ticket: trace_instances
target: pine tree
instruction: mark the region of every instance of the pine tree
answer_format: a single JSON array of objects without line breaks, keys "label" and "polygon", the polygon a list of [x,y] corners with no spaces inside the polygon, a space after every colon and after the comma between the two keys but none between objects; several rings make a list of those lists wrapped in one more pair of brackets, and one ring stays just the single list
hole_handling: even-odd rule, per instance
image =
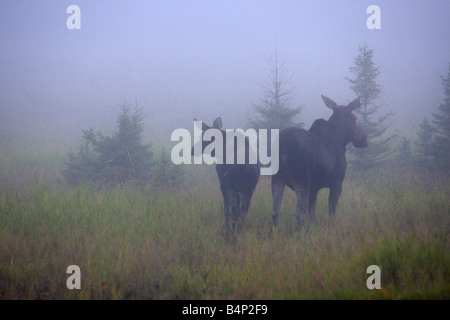
[{"label": "pine tree", "polygon": [[389,112],[378,117],[380,106],[374,102],[379,98],[382,89],[381,85],[377,83],[377,77],[381,72],[379,66],[375,66],[373,59],[373,49],[370,49],[367,45],[359,46],[359,52],[358,56],[354,58],[354,66],[350,67],[350,72],[356,77],[352,79],[346,78],[350,83],[350,88],[354,91],[356,95],[361,97],[362,106],[355,111],[359,124],[366,134],[368,142],[368,147],[363,149],[350,148],[350,160],[352,168],[359,171],[374,168],[382,163],[392,151],[392,143],[396,137],[396,133],[388,133],[387,131],[392,123],[393,114]]},{"label": "pine tree", "polygon": [[433,113],[433,117],[431,121],[425,117],[420,126],[418,133],[417,132],[419,139],[417,143],[418,147],[418,165],[430,171],[440,171],[450,176],[450,63],[446,77],[441,77],[444,90],[444,97],[443,102],[439,105],[436,113]]},{"label": "pine tree", "polygon": [[182,166],[176,165],[171,161],[170,152],[169,154],[163,146],[161,152],[156,160],[154,168],[153,179],[153,184],[161,188],[178,188],[182,186],[184,181],[184,172]]},{"label": "pine tree", "polygon": [[433,145],[433,151],[437,166],[439,170],[442,170],[450,174],[450,64],[449,64],[447,76],[445,77],[441,77],[442,83],[444,90],[444,98],[442,103],[438,107],[438,112],[433,114],[433,123],[435,127],[435,137]]},{"label": "pine tree", "polygon": [[435,131],[429,119],[425,117],[419,127],[418,136],[418,141],[416,142],[418,149],[417,164],[419,167],[429,171],[434,168],[435,160],[434,156],[433,143],[434,138],[433,136]]},{"label": "pine tree", "polygon": [[303,123],[297,122],[296,118],[302,113],[302,106],[292,107],[291,105],[294,95],[294,91],[289,85],[291,78],[287,73],[287,69],[285,61],[279,63],[278,59],[277,48],[274,57],[267,60],[270,68],[268,78],[264,86],[263,95],[258,104],[252,104],[257,117],[248,119],[248,124],[251,128],[258,129],[282,129],[293,126],[302,127]]},{"label": "pine tree", "polygon": [[410,144],[410,139],[406,138],[407,137],[402,137],[400,140],[399,144],[397,146],[396,151],[395,164],[397,168],[403,169],[412,165],[412,156]]}]

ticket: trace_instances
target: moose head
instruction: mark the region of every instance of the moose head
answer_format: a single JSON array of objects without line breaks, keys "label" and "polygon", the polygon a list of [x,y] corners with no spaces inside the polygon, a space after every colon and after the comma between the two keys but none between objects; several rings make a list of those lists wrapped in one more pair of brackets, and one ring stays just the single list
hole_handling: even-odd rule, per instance
[{"label": "moose head", "polygon": [[[217,117],[214,121],[212,127],[209,126],[203,122],[202,121],[202,126],[201,131],[202,129],[202,134],[209,129],[214,129],[221,130],[222,128],[222,121],[221,117]],[[214,141],[214,140],[209,141],[205,141],[202,139],[196,143],[201,143],[201,150],[202,154],[204,152],[206,147]],[[194,153],[195,145],[194,145],[191,150],[191,154],[192,156],[196,155]],[[214,157],[214,150],[213,153],[210,155]],[[194,121],[199,121],[196,119],[194,119]],[[222,134],[224,134],[223,131]]]},{"label": "moose head", "polygon": [[367,147],[367,139],[366,135],[361,127],[356,124],[357,117],[351,112],[357,109],[361,106],[360,96],[346,106],[340,106],[329,98],[322,95],[322,99],[327,107],[333,110],[333,115],[330,117],[329,122],[334,125],[335,129],[337,132],[339,138],[343,140],[344,146],[351,141],[356,148],[363,148]]}]

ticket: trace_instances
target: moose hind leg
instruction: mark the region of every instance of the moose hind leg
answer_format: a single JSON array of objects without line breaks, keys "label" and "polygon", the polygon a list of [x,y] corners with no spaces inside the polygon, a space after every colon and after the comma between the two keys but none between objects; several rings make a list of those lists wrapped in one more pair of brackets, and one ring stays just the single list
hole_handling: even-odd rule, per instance
[{"label": "moose hind leg", "polygon": [[224,207],[225,225],[228,232],[230,230],[231,220],[231,208],[229,200],[228,201],[227,197],[224,197]]},{"label": "moose hind leg", "polygon": [[283,196],[286,184],[284,183],[283,182],[279,176],[273,176],[272,179],[272,187],[271,185],[272,193],[273,205],[272,218],[274,226],[277,226]]},{"label": "moose hind leg", "polygon": [[300,228],[304,225],[306,218],[306,214],[308,209],[309,195],[308,189],[303,185],[299,184],[295,186],[295,191],[297,198],[297,204],[295,216],[297,221]]}]

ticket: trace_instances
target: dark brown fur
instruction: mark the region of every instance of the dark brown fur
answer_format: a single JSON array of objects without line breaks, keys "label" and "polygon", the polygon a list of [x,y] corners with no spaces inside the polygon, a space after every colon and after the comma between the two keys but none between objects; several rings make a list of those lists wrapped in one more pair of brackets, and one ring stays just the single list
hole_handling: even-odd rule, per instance
[{"label": "dark brown fur", "polygon": [[352,102],[347,106],[339,106],[329,98],[321,96],[327,106],[333,110],[333,114],[328,121],[321,119],[316,120],[308,131],[298,128],[288,128],[280,132],[279,140],[280,166],[278,173],[272,177],[272,185],[273,207],[272,218],[275,225],[277,225],[284,190],[286,185],[297,193],[297,201],[296,218],[300,227],[304,225],[307,210],[311,221],[316,222],[315,210],[318,191],[323,188],[330,188],[329,203],[329,220],[334,221],[336,207],[342,190],[342,183],[344,179],[346,170],[346,162],[345,153],[347,143],[352,142],[356,148],[363,148],[367,146],[366,136],[363,131],[356,123],[356,118],[352,112],[361,105],[359,98]]},{"label": "dark brown fur", "polygon": [[[251,201],[252,196],[259,179],[260,172],[260,168],[258,164],[249,164],[249,152],[251,152],[247,137],[245,140],[245,164],[216,164],[216,170],[220,184],[220,189],[222,193],[224,201],[224,212],[227,230],[230,231],[230,227],[234,230],[237,225],[238,230],[242,229]],[[211,127],[203,123],[202,133],[211,128],[217,129],[221,131],[223,139],[223,158],[226,159],[226,135],[224,130],[221,130],[222,126],[221,118],[217,118]],[[211,141],[202,141],[202,153],[205,149]],[[237,163],[237,150],[235,144],[234,154],[235,156],[234,163]],[[194,155],[194,146],[192,150],[192,155]]]}]

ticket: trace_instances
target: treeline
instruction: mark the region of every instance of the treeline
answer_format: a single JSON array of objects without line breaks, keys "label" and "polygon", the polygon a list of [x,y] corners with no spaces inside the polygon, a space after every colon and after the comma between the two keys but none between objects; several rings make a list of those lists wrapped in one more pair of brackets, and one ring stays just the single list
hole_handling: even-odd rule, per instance
[{"label": "treeline", "polygon": [[[361,97],[362,107],[355,111],[359,124],[367,134],[368,148],[358,149],[349,146],[348,159],[350,171],[362,173],[376,173],[379,168],[390,168],[400,172],[410,169],[422,172],[431,172],[446,176],[450,175],[450,63],[446,76],[442,76],[444,98],[430,118],[424,118],[417,132],[417,138],[400,136],[395,130],[389,130],[394,120],[392,112],[382,113],[377,101],[383,89],[376,79],[382,70],[374,62],[374,51],[366,45],[361,45],[358,54],[354,59],[354,65],[349,68],[353,78],[346,78],[356,96]],[[117,131],[111,136],[106,136],[100,132],[95,132],[91,129],[83,131],[83,142],[77,151],[68,153],[68,161],[63,173],[69,185],[78,185],[82,183],[91,183],[105,185],[129,184],[136,185],[144,185],[150,183],[163,188],[175,188],[183,185],[184,177],[183,167],[174,165],[170,158],[170,153],[163,148],[155,155],[152,146],[143,142],[143,119],[142,110],[137,107],[131,108],[125,104],[117,118]],[[252,112],[247,121],[248,127],[259,129],[282,129],[292,126],[303,127],[303,123],[299,121],[302,111],[302,105],[291,106],[294,99],[294,90],[290,85],[290,78],[285,61],[279,62],[277,54],[268,61],[270,67],[263,93],[258,102],[253,104]]]},{"label": "treeline", "polygon": [[419,138],[417,143],[418,147],[418,153],[417,164],[429,171],[438,171],[450,175],[450,63],[446,77],[441,77],[444,93],[444,98],[437,108],[436,112],[431,115],[431,120],[425,117],[420,125],[418,133]]},{"label": "treeline", "polygon": [[[386,137],[381,136],[383,140],[375,141],[375,145],[373,149],[380,148],[379,158],[373,157],[368,153],[365,154],[358,149],[353,149],[349,156],[350,170],[355,171],[363,171],[367,168],[369,172],[376,172],[376,168],[382,168],[391,172],[404,172],[413,170],[418,173],[430,173],[441,176],[446,177],[450,176],[450,63],[446,76],[441,76],[444,96],[443,101],[435,108],[435,112],[432,112],[430,117],[425,117],[420,124],[418,129],[413,137],[401,136],[395,132]],[[369,165],[365,167],[359,162],[365,157],[370,158]]]},{"label": "treeline", "polygon": [[[367,135],[368,148],[358,149],[348,146],[348,155],[349,169],[354,172],[376,173],[379,168],[411,169],[449,175],[450,155],[450,64],[447,75],[442,80],[444,91],[444,97],[443,101],[432,115],[432,119],[425,118],[421,124],[415,138],[402,136],[395,130],[391,130],[394,120],[394,114],[390,112],[382,112],[380,103],[378,101],[383,89],[382,85],[376,81],[382,69],[374,63],[374,50],[365,45],[361,45],[354,60],[354,64],[348,69],[353,76],[344,78],[349,82],[350,89],[361,98],[362,106],[355,111],[359,125]],[[282,129],[292,126],[304,127],[300,120],[303,106],[293,105],[294,93],[285,61],[279,62],[276,49],[274,57],[268,60],[269,71],[261,97],[254,103],[247,123],[249,127],[271,129],[275,128]]]}]

